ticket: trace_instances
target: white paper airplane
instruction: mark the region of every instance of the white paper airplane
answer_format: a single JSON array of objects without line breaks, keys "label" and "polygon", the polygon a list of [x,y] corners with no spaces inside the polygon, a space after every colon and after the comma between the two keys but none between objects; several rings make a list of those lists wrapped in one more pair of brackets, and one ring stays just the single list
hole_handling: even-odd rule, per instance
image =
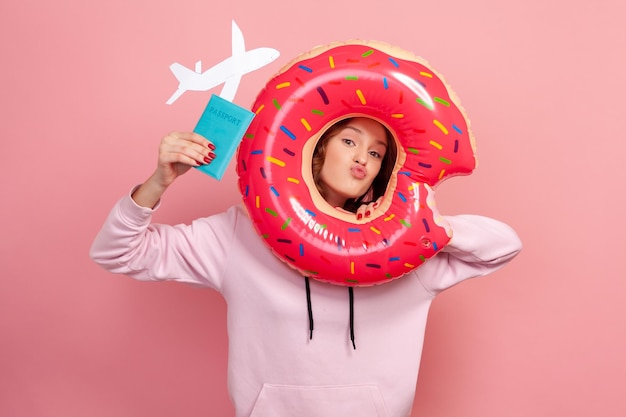
[{"label": "white paper airplane", "polygon": [[170,105],[187,91],[206,91],[223,83],[222,89],[219,96],[232,102],[234,98],[242,76],[250,72],[258,69],[270,63],[279,57],[280,53],[276,49],[264,47],[246,51],[243,34],[233,19],[232,24],[232,55],[204,72],[201,68],[201,61],[196,62],[195,69],[192,70],[178,63],[170,64],[170,69],[179,82],[178,88],[166,103]]}]

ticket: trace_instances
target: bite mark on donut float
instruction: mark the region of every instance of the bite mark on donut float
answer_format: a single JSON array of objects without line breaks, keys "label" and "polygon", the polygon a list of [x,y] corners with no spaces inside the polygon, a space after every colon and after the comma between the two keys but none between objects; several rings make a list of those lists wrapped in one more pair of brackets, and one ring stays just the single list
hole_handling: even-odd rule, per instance
[{"label": "bite mark on donut float", "polygon": [[[437,211],[432,187],[450,176],[471,173],[475,165],[474,142],[468,120],[455,95],[442,78],[424,60],[398,48],[379,42],[354,41],[320,47],[295,59],[270,80],[258,96],[252,108],[256,114],[237,152],[237,169],[243,201],[256,230],[278,257],[305,276],[339,285],[365,286],[388,282],[418,267],[444,247],[450,239],[449,227]],[[344,213],[332,207],[319,195],[312,178],[311,160],[316,143],[329,126],[347,117],[370,117],[387,126],[397,143],[398,153],[395,167],[382,203],[369,218],[357,221],[354,215]]]}]

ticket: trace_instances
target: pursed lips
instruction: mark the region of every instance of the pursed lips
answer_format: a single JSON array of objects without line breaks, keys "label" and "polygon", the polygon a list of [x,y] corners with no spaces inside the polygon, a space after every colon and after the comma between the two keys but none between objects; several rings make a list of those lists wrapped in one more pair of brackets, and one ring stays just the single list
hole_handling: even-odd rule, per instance
[{"label": "pursed lips", "polygon": [[356,164],[351,167],[351,172],[354,177],[358,179],[363,179],[367,176],[367,172],[366,168],[359,164]]}]

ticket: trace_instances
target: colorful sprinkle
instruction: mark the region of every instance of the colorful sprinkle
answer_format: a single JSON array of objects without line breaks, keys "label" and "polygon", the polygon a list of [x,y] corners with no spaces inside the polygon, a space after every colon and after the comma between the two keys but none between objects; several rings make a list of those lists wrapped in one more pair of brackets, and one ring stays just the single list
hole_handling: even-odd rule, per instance
[{"label": "colorful sprinkle", "polygon": [[307,72],[312,73],[313,71],[313,69],[309,67],[307,67],[303,65],[300,65],[297,67]]},{"label": "colorful sprinkle", "polygon": [[433,99],[434,101],[439,103],[447,107],[451,106],[449,105],[451,104],[447,101],[439,97],[434,97]]},{"label": "colorful sprinkle", "polygon": [[408,150],[408,151],[412,153],[417,155],[418,153],[419,155],[419,150],[415,148],[410,147],[406,149]]},{"label": "colorful sprinkle", "polygon": [[309,123],[308,123],[306,119],[302,118],[300,120],[303,126],[304,126],[306,130],[310,132],[311,131],[311,127]]},{"label": "colorful sprinkle", "polygon": [[374,51],[371,49],[362,54],[362,57],[367,57],[373,54]]},{"label": "colorful sprinkle", "polygon": [[278,217],[278,213],[273,210],[269,208],[266,208],[265,210],[266,212],[274,217]]},{"label": "colorful sprinkle", "polygon": [[329,104],[329,100],[323,88],[321,87],[317,87],[317,91],[320,95],[325,105],[327,105]]},{"label": "colorful sprinkle", "polygon": [[419,97],[415,99],[417,102],[425,107],[430,110],[433,110],[433,106],[429,103],[425,102],[422,98]]},{"label": "colorful sprinkle", "polygon": [[432,140],[428,143],[433,146],[439,150],[442,150],[443,148],[444,147],[440,144]]},{"label": "colorful sprinkle", "polygon": [[[286,165],[287,164],[283,161],[278,159],[271,156],[267,156],[267,158],[266,158],[268,161],[281,167],[285,167]],[[265,176],[264,177],[265,179]]]},{"label": "colorful sprinkle", "polygon": [[439,160],[442,162],[446,164],[451,164],[452,162],[451,160],[446,158],[442,156],[441,157],[440,155]]},{"label": "colorful sprinkle", "polygon": [[381,231],[372,226],[370,226],[370,230],[371,230],[377,234],[379,234],[380,236],[381,232]]},{"label": "colorful sprinkle", "polygon": [[266,173],[264,167],[260,167],[260,171],[261,175],[264,179],[267,179]]},{"label": "colorful sprinkle", "polygon": [[440,180],[444,177],[446,170],[444,169],[442,169],[439,175],[438,179]]},{"label": "colorful sprinkle", "polygon": [[256,196],[255,199],[255,206],[257,209],[260,208],[260,196]]},{"label": "colorful sprinkle", "polygon": [[418,165],[423,167],[426,168],[432,168],[432,166],[433,165],[429,164],[423,162],[419,162]]},{"label": "colorful sprinkle", "polygon": [[280,238],[276,240],[278,241],[276,242],[290,244],[292,243],[292,240],[289,239]]},{"label": "colorful sprinkle", "polygon": [[462,134],[463,134],[462,130],[457,126],[454,124],[453,123],[452,127],[457,133]]},{"label": "colorful sprinkle", "polygon": [[287,148],[283,148],[283,153],[284,151],[287,155],[291,156],[295,156],[295,152],[292,151]]},{"label": "colorful sprinkle", "polygon": [[258,115],[264,108],[265,107],[263,103],[256,111],[255,114]]},{"label": "colorful sprinkle", "polygon": [[432,78],[434,76],[431,73],[423,72],[424,71],[420,72],[420,76],[421,75],[428,78]]},{"label": "colorful sprinkle", "polygon": [[447,129],[442,123],[435,119],[433,120],[433,124],[434,124],[446,135],[448,134],[448,130]]},{"label": "colorful sprinkle", "polygon": [[393,262],[398,261],[402,258],[398,257],[392,257],[388,259],[390,260],[388,261]]},{"label": "colorful sprinkle", "polygon": [[403,219],[401,219],[400,222],[402,225],[408,228],[411,228],[412,226],[412,225]]},{"label": "colorful sprinkle", "polygon": [[455,140],[454,151],[454,153],[457,153],[459,148],[459,141],[457,140]]},{"label": "colorful sprinkle", "polygon": [[281,83],[277,85],[276,86],[277,91],[279,89],[290,87],[291,83],[289,82],[283,82],[285,83]]},{"label": "colorful sprinkle", "polygon": [[335,68],[335,65],[333,56],[329,56],[328,61],[329,59],[329,64],[330,68]]},{"label": "colorful sprinkle", "polygon": [[405,263],[404,266],[408,268],[413,268],[416,266],[414,265],[409,263]]},{"label": "colorful sprinkle", "polygon": [[320,110],[314,109],[313,110],[312,108],[311,113],[321,116],[325,115],[324,114],[324,112]]},{"label": "colorful sprinkle", "polygon": [[358,77],[353,75],[348,75],[350,76],[346,76],[345,79],[349,81],[357,81],[358,79]]},{"label": "colorful sprinkle", "polygon": [[387,77],[383,77],[383,81],[384,89],[388,89],[389,85],[388,87],[388,82]]},{"label": "colorful sprinkle", "polygon": [[411,172],[409,171],[402,171],[398,172],[398,175],[404,175],[408,177],[411,177]]},{"label": "colorful sprinkle", "polygon": [[290,139],[295,140],[296,140],[296,136],[284,126],[281,125],[280,128],[280,130],[284,132]]},{"label": "colorful sprinkle", "polygon": [[365,266],[369,268],[375,268],[380,269],[381,267],[381,265],[379,264],[367,263]]},{"label": "colorful sprinkle", "polygon": [[245,190],[245,197],[248,197],[249,189],[249,185],[246,185]]},{"label": "colorful sprinkle", "polygon": [[406,203],[407,201],[406,197],[400,192],[398,192],[398,194],[399,198],[403,201],[402,202]]},{"label": "colorful sprinkle", "polygon": [[293,183],[298,184],[301,182],[297,179],[292,177],[288,177],[287,180],[287,181]]},{"label": "colorful sprinkle", "polygon": [[251,150],[251,155],[255,155],[262,154],[263,152],[263,150],[253,150],[252,152]]},{"label": "colorful sprinkle", "polygon": [[432,242],[433,248],[436,252],[438,250],[438,246],[436,242]]},{"label": "colorful sprinkle", "polygon": [[392,114],[391,117],[394,118],[399,119],[404,118],[404,114]]},{"label": "colorful sprinkle", "polygon": [[348,232],[354,233],[358,233],[362,231],[361,230],[360,228],[348,228]]},{"label": "colorful sprinkle", "polygon": [[277,99],[273,99],[272,102],[274,106],[277,110],[280,110],[281,108],[280,104],[278,103]]},{"label": "colorful sprinkle", "polygon": [[304,256],[304,246],[301,242],[299,245],[299,252],[300,256]]},{"label": "colorful sprinkle", "polygon": [[290,217],[288,217],[285,221],[283,225],[281,226],[281,230],[285,230],[289,225],[290,221],[291,223],[292,218]]},{"label": "colorful sprinkle", "polygon": [[270,191],[277,197],[281,196],[280,195],[277,190],[276,190],[274,186],[270,186]]},{"label": "colorful sprinkle", "polygon": [[354,271],[354,263],[352,260],[350,263],[350,268],[351,274],[352,274],[356,273]]},{"label": "colorful sprinkle", "polygon": [[385,223],[386,222],[392,220],[395,216],[395,214],[391,214],[390,216],[384,218]]},{"label": "colorful sprinkle", "polygon": [[367,104],[364,96],[361,90],[359,89],[357,89],[356,92],[357,96],[358,96],[361,103],[362,104],[364,105]]},{"label": "colorful sprinkle", "polygon": [[391,57],[388,58],[389,60],[392,64],[393,65],[397,68],[399,67],[399,64]]},{"label": "colorful sprinkle", "polygon": [[422,219],[422,222],[425,228],[426,232],[430,232],[430,227],[426,219]]}]

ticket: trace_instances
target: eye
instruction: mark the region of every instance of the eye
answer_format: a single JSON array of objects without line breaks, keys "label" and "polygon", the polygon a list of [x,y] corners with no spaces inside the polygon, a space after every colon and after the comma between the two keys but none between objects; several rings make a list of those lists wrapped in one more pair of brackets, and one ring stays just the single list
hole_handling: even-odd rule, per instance
[{"label": "eye", "polygon": [[370,151],[369,154],[375,158],[379,159],[382,158],[381,154],[379,152],[375,151]]},{"label": "eye", "polygon": [[354,141],[352,139],[344,138],[342,140],[345,144],[350,146],[354,146]]}]

